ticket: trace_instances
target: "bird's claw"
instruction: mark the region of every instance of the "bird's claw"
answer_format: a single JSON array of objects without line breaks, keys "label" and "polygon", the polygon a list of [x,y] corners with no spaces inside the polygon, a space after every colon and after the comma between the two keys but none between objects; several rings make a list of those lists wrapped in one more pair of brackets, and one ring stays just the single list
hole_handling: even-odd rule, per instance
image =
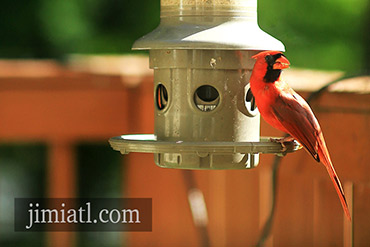
[{"label": "bird's claw", "polygon": [[286,144],[284,143],[295,141],[295,139],[293,137],[289,136],[281,138],[270,138],[271,143],[272,142],[279,143],[282,147],[281,155],[284,156],[285,156],[287,152],[287,148],[288,149]]}]

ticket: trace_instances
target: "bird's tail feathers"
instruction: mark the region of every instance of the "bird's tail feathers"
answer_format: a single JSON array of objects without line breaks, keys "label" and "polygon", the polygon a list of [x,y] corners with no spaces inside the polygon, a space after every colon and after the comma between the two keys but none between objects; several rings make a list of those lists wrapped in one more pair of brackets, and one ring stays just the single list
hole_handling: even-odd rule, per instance
[{"label": "bird's tail feathers", "polygon": [[325,166],[333,183],[339,198],[344,211],[348,219],[351,221],[351,216],[348,207],[345,197],[343,188],[339,179],[333,166],[328,152],[326,148],[325,143],[324,146],[321,146],[318,151],[319,156],[320,160]]}]

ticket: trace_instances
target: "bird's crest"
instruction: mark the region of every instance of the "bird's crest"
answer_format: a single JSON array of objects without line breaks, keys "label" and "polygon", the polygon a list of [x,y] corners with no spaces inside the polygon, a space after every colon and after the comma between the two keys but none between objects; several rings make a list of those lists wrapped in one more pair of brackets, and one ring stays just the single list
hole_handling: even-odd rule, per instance
[{"label": "bird's crest", "polygon": [[280,51],[264,51],[262,52],[261,52],[253,56],[252,57],[252,58],[257,59],[263,57],[265,57],[269,55],[273,55],[272,56],[280,53],[281,54],[283,53]]}]

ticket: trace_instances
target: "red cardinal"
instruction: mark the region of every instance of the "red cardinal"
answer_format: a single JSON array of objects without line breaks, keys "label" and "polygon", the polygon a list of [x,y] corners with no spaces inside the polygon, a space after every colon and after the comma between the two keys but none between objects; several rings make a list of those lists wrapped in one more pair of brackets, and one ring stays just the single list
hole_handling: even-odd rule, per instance
[{"label": "red cardinal", "polygon": [[[297,141],[312,155],[315,160],[324,164],[335,187],[345,213],[349,220],[351,219],[347,204],[341,184],[332,164],[325,142],[322,131],[318,122],[307,102],[281,79],[281,73],[282,69],[288,68],[290,64],[286,57],[280,51],[266,51],[259,53],[253,57],[256,61],[250,80],[250,86],[260,113],[266,122],[272,126],[288,134]],[[287,140],[283,138],[280,142]]]}]

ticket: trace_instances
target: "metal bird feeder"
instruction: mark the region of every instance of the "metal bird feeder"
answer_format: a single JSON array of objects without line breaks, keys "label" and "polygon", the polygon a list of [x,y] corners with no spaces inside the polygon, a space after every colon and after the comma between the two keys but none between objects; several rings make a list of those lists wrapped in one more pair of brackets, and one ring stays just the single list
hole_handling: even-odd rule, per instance
[{"label": "metal bird feeder", "polygon": [[[284,50],[284,44],[262,31],[257,24],[257,0],[161,0],[161,22],[157,28],[134,43],[133,50],[150,50],[150,68],[154,69],[155,123],[155,133],[150,135],[125,135],[111,138],[110,143],[113,148],[124,154],[131,152],[143,152],[154,153],[156,164],[160,167],[194,169],[239,169],[252,168],[258,165],[260,153],[269,153],[280,154],[284,151],[281,145],[260,137],[260,117],[249,87],[249,80],[254,63],[252,56],[263,50]],[[285,152],[291,152],[299,148],[295,142],[287,143]]]}]

